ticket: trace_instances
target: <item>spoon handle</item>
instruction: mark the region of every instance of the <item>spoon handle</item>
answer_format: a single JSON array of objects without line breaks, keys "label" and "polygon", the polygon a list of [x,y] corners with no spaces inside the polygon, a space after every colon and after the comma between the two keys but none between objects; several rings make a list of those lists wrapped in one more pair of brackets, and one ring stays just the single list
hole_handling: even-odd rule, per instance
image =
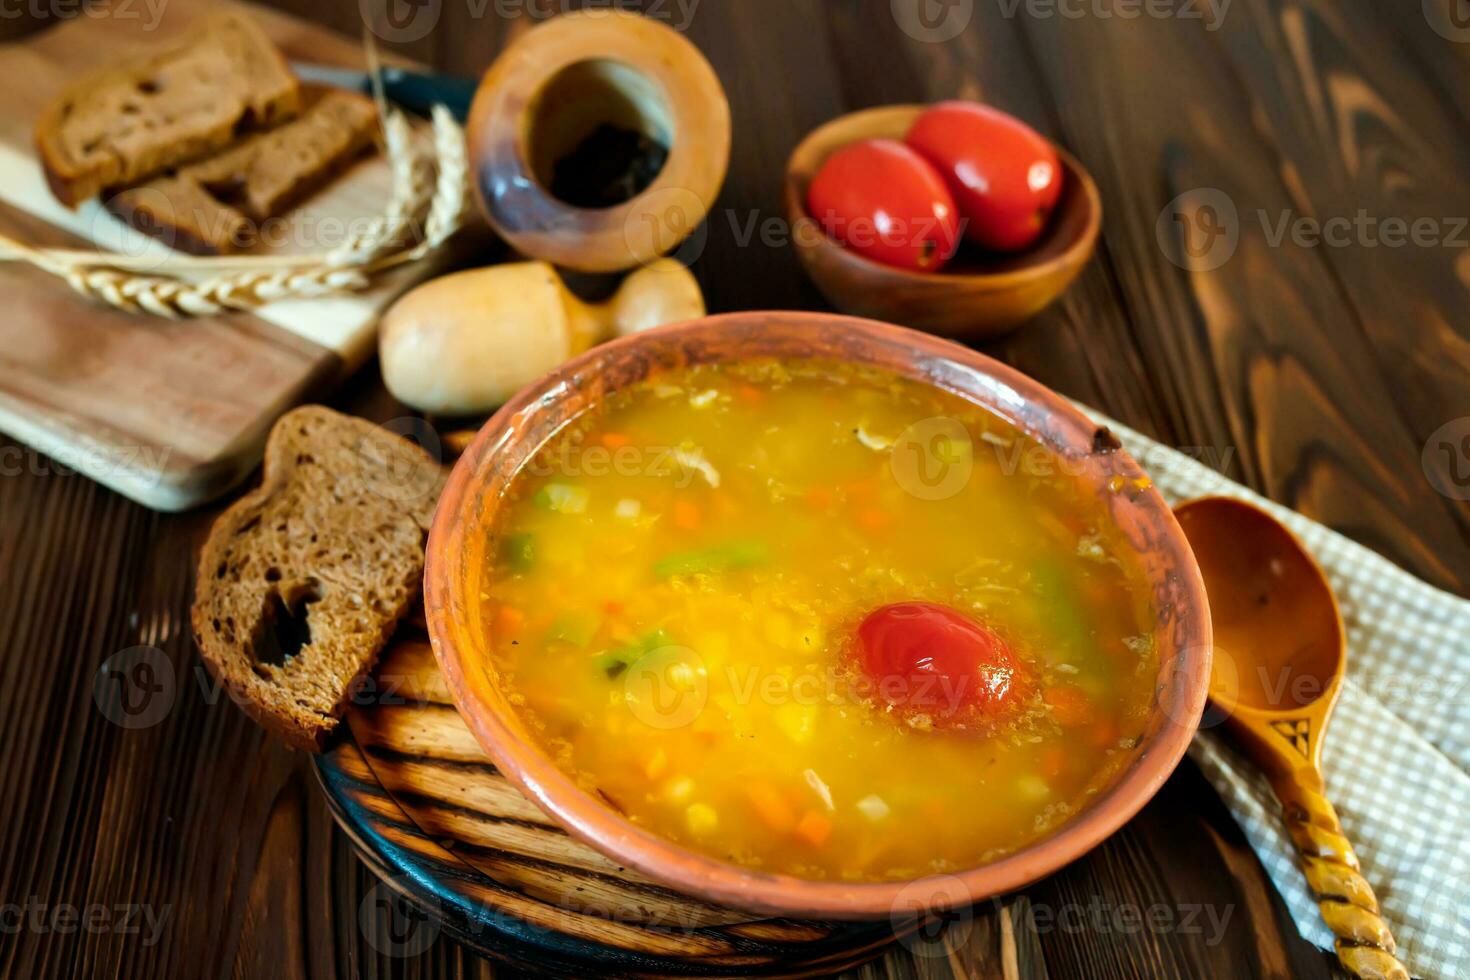
[{"label": "spoon handle", "polygon": [[1409,980],[1410,974],[1395,955],[1397,947],[1387,923],[1382,919],[1374,890],[1361,873],[1359,861],[1332,805],[1323,793],[1322,779],[1316,769],[1302,769],[1277,782],[1276,791],[1283,805],[1287,827],[1302,860],[1304,870],[1325,921],[1333,933],[1338,960],[1352,976],[1366,980]]}]

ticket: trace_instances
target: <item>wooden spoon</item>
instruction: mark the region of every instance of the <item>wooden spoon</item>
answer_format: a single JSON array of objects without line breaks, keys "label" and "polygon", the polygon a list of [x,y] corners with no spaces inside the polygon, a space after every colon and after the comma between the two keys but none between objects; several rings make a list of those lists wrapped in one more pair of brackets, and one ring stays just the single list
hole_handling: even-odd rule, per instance
[{"label": "wooden spoon", "polygon": [[1396,945],[1353,850],[1325,793],[1319,758],[1327,721],[1338,697],[1345,670],[1345,632],[1335,597],[1320,567],[1286,528],[1259,508],[1234,498],[1208,497],[1180,504],[1175,513],[1194,551],[1204,580],[1215,633],[1209,698],[1227,714],[1227,727],[1265,772],[1285,810],[1286,823],[1326,923],[1333,932],[1339,961],[1353,977],[1409,980],[1409,973],[1395,956]]}]

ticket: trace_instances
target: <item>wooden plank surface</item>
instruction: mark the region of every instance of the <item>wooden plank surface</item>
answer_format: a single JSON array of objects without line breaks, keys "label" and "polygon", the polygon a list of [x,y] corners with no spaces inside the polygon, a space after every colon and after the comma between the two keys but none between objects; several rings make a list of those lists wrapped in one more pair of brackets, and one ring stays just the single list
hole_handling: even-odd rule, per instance
[{"label": "wooden plank surface", "polygon": [[[1070,147],[1095,173],[1105,198],[1104,241],[1097,260],[1055,309],[987,351],[1173,445],[1214,453],[1226,473],[1376,548],[1429,582],[1470,595],[1470,526],[1466,504],[1435,494],[1420,463],[1425,438],[1441,424],[1470,415],[1466,250],[1453,246],[1382,248],[1353,233],[1339,246],[1269,236],[1280,219],[1374,216],[1450,220],[1470,212],[1463,176],[1470,158],[1470,44],[1437,34],[1415,3],[1390,8],[1371,0],[1233,0],[1217,27],[1182,16],[1124,18],[1109,0],[1073,18],[976,0],[964,31],[939,43],[906,34],[882,0],[709,0],[696,6],[687,33],[710,57],[730,93],[736,133],[730,176],[694,265],[713,309],[823,306],[787,248],[741,240],[748,221],[780,217],[780,163],[804,131],[839,112],[879,102],[977,95],[1019,113]],[[486,962],[442,934],[420,951],[382,942],[393,908],[330,819],[306,763],[268,741],[201,677],[185,628],[193,556],[210,514],[158,517],[5,442],[0,451],[0,661],[0,901],[41,907],[140,904],[165,917],[161,942],[114,930],[63,935],[31,926],[0,934],[0,976],[515,977],[522,972]],[[1330,960],[1301,941],[1244,838],[1195,768],[1187,762],[1139,817],[1083,861],[952,928],[948,945],[899,950],[849,975],[860,978],[1330,976]],[[479,73],[502,44],[559,2],[479,5],[442,0],[437,26],[398,50],[460,73]],[[100,665],[140,644],[175,677],[163,718],[147,728],[109,722],[91,696]],[[1217,189],[1236,210],[1235,253],[1214,268],[1181,269],[1158,230],[1190,228],[1205,188]],[[333,403],[381,421],[402,415],[368,367]],[[361,5],[279,0],[335,28],[356,31]],[[1158,907],[1172,912],[1171,927],[1124,933],[1112,915]],[[1184,194],[1182,224],[1165,208]]]}]

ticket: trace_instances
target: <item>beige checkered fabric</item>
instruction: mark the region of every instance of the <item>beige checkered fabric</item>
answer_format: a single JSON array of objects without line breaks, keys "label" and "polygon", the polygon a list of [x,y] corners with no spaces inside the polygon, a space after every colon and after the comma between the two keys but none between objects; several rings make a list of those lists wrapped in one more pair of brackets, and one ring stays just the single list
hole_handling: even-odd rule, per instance
[{"label": "beige checkered fabric", "polygon": [[[1423,583],[1370,550],[1294,512],[1270,502],[1187,455],[1161,445],[1084,407],[1098,421],[1111,427],[1171,503],[1202,495],[1223,494],[1244,498],[1270,511],[1292,529],[1315,555],[1337,592],[1347,627],[1349,675],[1324,744],[1326,789],[1358,854],[1397,941],[1401,959],[1416,977],[1470,980],[1470,603]],[[1326,950],[1333,946],[1281,821],[1279,807],[1265,779],[1215,731],[1205,729],[1196,738],[1189,753],[1224,799],[1286,902],[1303,937]]]}]

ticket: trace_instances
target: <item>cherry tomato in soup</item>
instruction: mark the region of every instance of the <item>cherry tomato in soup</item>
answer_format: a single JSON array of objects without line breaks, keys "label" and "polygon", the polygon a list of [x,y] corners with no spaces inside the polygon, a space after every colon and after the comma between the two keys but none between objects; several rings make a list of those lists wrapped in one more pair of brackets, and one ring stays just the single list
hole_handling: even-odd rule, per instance
[{"label": "cherry tomato in soup", "polygon": [[1031,674],[1000,636],[979,622],[945,605],[923,602],[906,602],[884,606],[870,613],[857,628],[863,667],[876,688],[877,698],[910,715],[926,715],[939,727],[970,727],[1011,717],[1031,686]]},{"label": "cherry tomato in soup", "polygon": [[871,259],[898,267],[931,272],[940,270],[953,255],[960,242],[958,213],[952,195],[939,173],[915,151],[897,140],[878,139],[855,142],[832,153],[824,162],[808,188],[807,204],[810,215],[834,238]]},{"label": "cherry tomato in soup", "polygon": [[1039,238],[1059,197],[1064,177],[1055,148],[1042,136],[1013,116],[983,104],[959,100],[937,103],[917,117],[904,140],[942,173],[962,216],[964,237],[988,249],[1014,251],[1026,248]]}]

